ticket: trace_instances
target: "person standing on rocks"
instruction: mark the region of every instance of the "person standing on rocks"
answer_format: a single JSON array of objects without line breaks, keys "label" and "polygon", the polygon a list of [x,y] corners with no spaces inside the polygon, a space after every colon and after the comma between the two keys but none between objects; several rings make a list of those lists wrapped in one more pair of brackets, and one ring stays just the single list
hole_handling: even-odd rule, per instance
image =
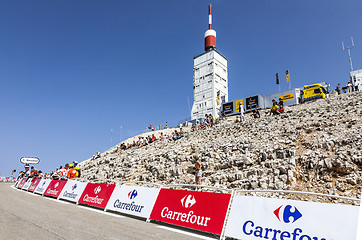
[{"label": "person standing on rocks", "polygon": [[353,86],[349,80],[347,84],[347,89],[348,93],[352,93],[353,89]]},{"label": "person standing on rocks", "polygon": [[340,94],[341,96],[341,90],[340,83],[339,83],[336,88],[336,90],[339,96]]},{"label": "person standing on rocks", "polygon": [[195,175],[195,184],[197,185],[201,185],[201,180],[202,174],[201,163],[198,157],[195,157],[195,166],[196,170]]},{"label": "person standing on rocks", "polygon": [[245,111],[242,103],[240,100],[239,107],[240,117],[240,121],[244,121],[245,120],[244,117],[244,113]]}]

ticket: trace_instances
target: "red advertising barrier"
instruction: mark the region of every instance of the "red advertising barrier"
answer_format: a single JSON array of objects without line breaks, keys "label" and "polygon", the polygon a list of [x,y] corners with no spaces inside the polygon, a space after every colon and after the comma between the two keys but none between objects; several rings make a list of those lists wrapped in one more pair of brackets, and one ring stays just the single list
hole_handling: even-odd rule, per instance
[{"label": "red advertising barrier", "polygon": [[52,180],[48,186],[45,192],[44,191],[44,195],[49,196],[55,197],[57,198],[60,194],[62,190],[67,182],[68,181],[56,180]]},{"label": "red advertising barrier", "polygon": [[28,191],[33,192],[34,192],[39,183],[40,183],[41,179],[33,179],[31,184],[28,189]]},{"label": "red advertising barrier", "polygon": [[200,192],[181,190],[165,189],[161,189],[151,214],[150,218],[155,220],[202,231],[221,235],[231,197],[231,194],[227,194],[206,192]]},{"label": "red advertising barrier", "polygon": [[88,183],[80,198],[78,202],[84,204],[102,208],[105,208],[112,194],[115,187],[115,185],[113,184],[92,183],[91,183]]},{"label": "red advertising barrier", "polygon": [[27,178],[22,178],[19,183],[17,187],[17,188],[22,189],[25,184],[27,180]]}]

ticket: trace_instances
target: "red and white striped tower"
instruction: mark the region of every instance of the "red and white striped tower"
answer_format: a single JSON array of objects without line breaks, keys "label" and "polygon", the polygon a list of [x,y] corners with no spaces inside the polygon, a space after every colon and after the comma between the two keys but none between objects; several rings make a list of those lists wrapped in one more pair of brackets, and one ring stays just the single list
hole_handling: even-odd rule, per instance
[{"label": "red and white striped tower", "polygon": [[216,31],[212,29],[212,7],[210,3],[209,8],[209,28],[205,33],[205,51],[207,51],[212,49],[216,49]]}]

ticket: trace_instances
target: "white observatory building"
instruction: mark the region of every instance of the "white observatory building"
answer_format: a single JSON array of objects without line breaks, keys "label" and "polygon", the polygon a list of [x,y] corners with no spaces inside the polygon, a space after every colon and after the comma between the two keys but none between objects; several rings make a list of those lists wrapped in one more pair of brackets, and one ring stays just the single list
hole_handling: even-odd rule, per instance
[{"label": "white observatory building", "polygon": [[194,75],[193,79],[194,99],[191,114],[191,120],[199,120],[205,117],[205,114],[212,114],[217,118],[220,114],[221,103],[228,101],[228,82],[227,59],[216,50],[216,31],[212,29],[212,24],[211,5],[209,5],[209,28],[205,33],[205,52],[195,57],[194,58]]}]

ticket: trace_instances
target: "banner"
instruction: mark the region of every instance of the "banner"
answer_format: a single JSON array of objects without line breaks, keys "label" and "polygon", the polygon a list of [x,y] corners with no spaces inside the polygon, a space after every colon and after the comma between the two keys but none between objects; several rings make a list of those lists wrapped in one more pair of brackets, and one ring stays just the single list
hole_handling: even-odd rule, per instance
[{"label": "banner", "polygon": [[112,193],[116,185],[112,184],[92,183],[88,183],[79,200],[78,203],[80,203],[97,207],[104,208],[105,208]]},{"label": "banner", "polygon": [[32,178],[28,178],[28,180],[27,180],[22,188],[22,190],[28,190],[29,187],[32,181]]},{"label": "banner", "polygon": [[246,98],[246,110],[250,110],[255,108],[259,108],[259,96],[257,95],[258,96],[254,96]]},{"label": "banner", "polygon": [[145,218],[149,218],[153,207],[157,197],[160,190],[159,188],[149,188],[137,186],[129,186],[124,185],[120,186],[116,186],[116,187],[107,205],[106,209]]},{"label": "banner", "polygon": [[22,178],[19,182],[19,184],[17,186],[18,189],[22,189],[27,180],[27,178]]},{"label": "banner", "polygon": [[41,179],[41,180],[38,185],[35,189],[34,193],[41,194],[43,194],[52,180],[48,179]]},{"label": "banner", "polygon": [[28,189],[28,191],[33,192],[34,192],[39,183],[40,183],[41,179],[33,179],[31,184],[30,185]]},{"label": "banner", "polygon": [[281,95],[280,98],[282,101],[287,101],[295,99],[294,98],[294,93],[288,93],[290,94]]},{"label": "banner", "polygon": [[237,100],[236,103],[236,112],[240,112],[240,102],[242,106],[243,104],[243,99],[239,99],[241,100]]},{"label": "banner", "polygon": [[57,198],[60,194],[62,190],[67,182],[68,181],[58,180],[52,180],[48,186],[45,192],[44,193],[45,196],[49,196]]},{"label": "banner", "polygon": [[225,236],[245,240],[306,240],[355,240],[358,214],[358,207],[347,205],[320,203],[290,200],[264,198],[235,195],[231,207],[225,232]]},{"label": "banner", "polygon": [[225,115],[229,114],[234,113],[233,106],[233,102],[231,102],[227,103],[223,104],[223,105],[222,107],[225,114]]},{"label": "banner", "polygon": [[64,187],[59,197],[61,199],[63,199],[74,202],[78,202],[79,199],[83,192],[86,187],[87,183],[85,182],[81,182],[73,180],[68,180],[68,181]]},{"label": "banner", "polygon": [[181,190],[165,189],[161,189],[158,196],[152,211],[150,218],[159,221],[198,230],[217,234],[221,235],[231,196],[230,194],[215,193],[207,192],[201,192]]}]

